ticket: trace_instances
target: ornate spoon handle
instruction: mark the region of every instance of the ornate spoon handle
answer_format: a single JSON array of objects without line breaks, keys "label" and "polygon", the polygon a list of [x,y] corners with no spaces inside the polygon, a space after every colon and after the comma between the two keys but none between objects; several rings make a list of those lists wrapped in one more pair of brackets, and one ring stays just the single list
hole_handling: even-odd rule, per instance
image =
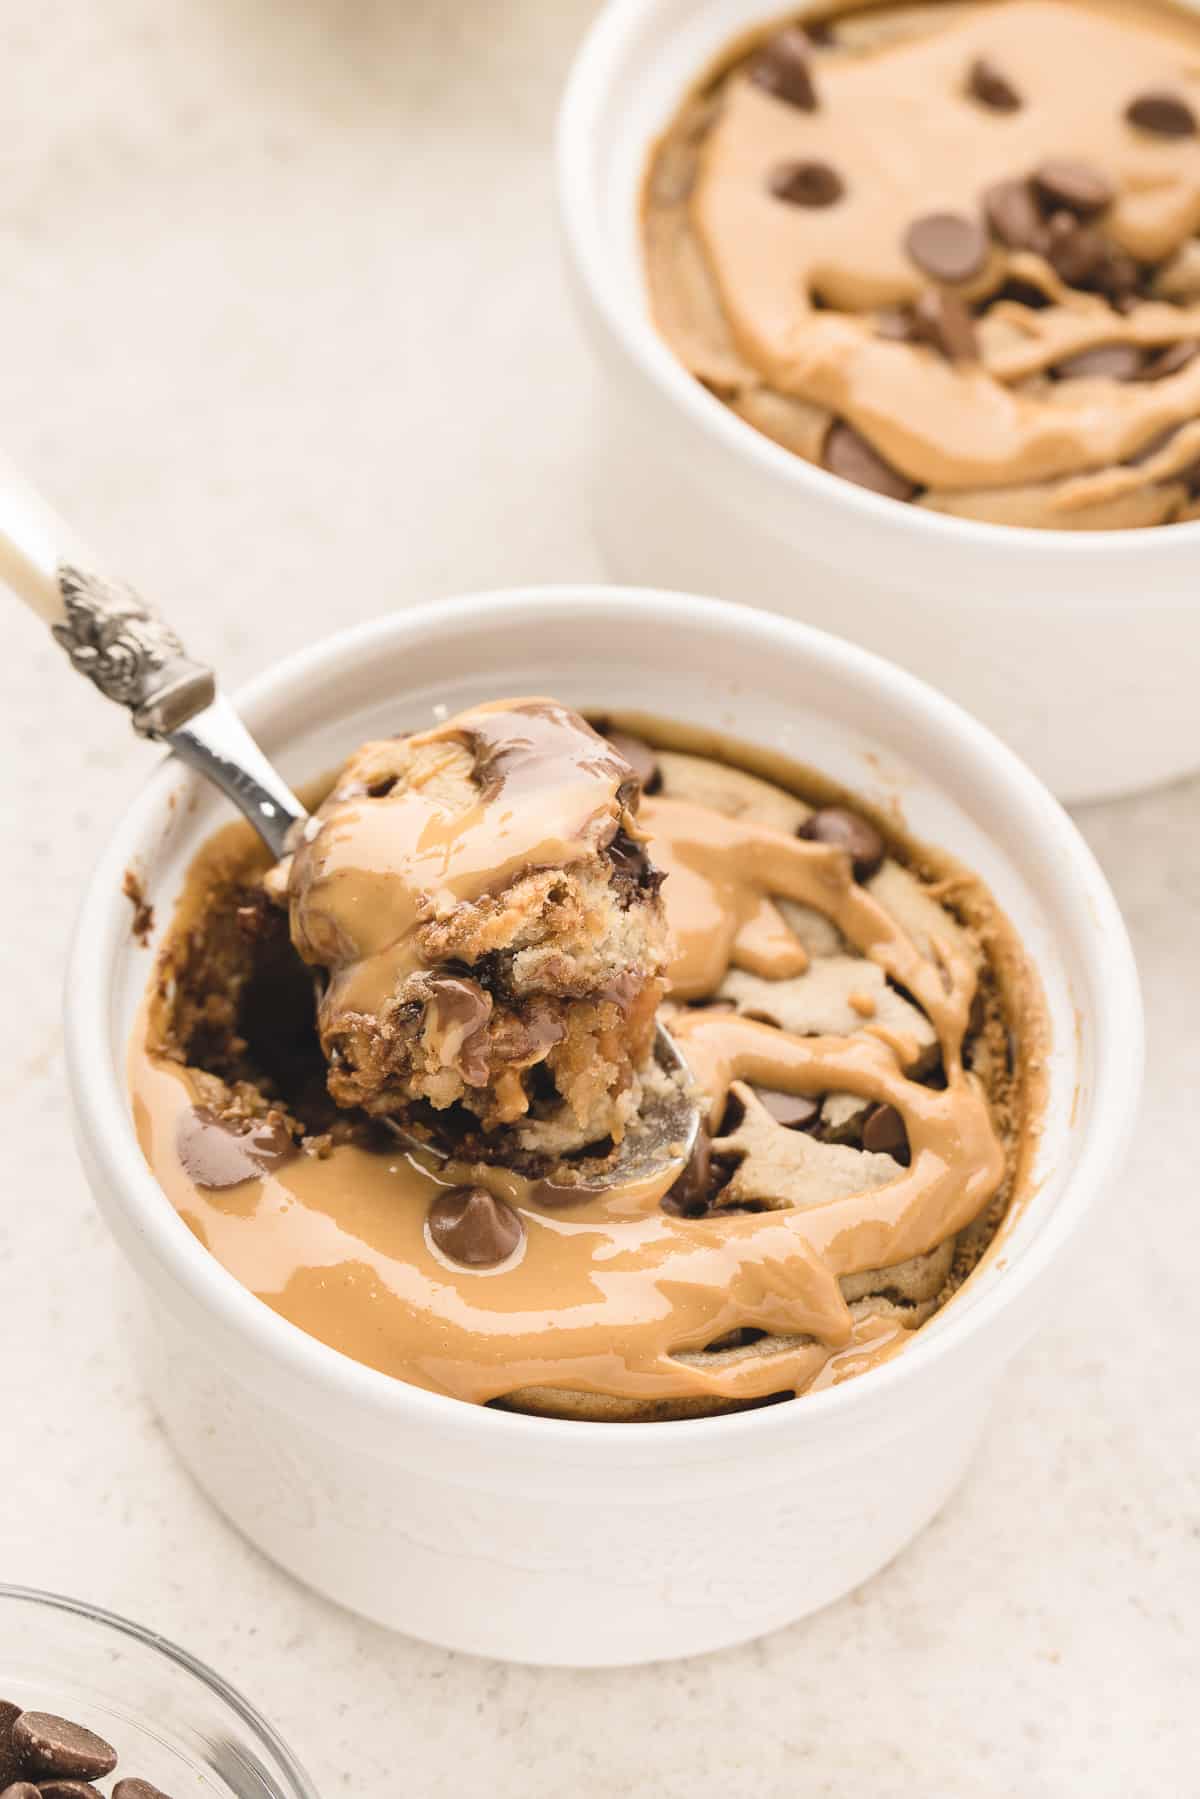
[{"label": "ornate spoon handle", "polygon": [[189,657],[164,618],[131,588],[98,574],[91,558],[56,514],[14,471],[0,467],[0,580],[48,624],[72,663],[107,698],[127,708],[139,735],[167,742],[179,756],[220,787],[251,822],[277,857],[286,853],[288,834],[307,814],[270,764],[218,688],[212,668]]}]

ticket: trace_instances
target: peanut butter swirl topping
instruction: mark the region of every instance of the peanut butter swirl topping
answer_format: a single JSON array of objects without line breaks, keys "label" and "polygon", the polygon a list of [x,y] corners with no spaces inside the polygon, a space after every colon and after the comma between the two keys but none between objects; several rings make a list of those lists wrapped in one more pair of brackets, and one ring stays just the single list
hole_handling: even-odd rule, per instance
[{"label": "peanut butter swirl topping", "polygon": [[[898,860],[855,862],[847,847],[819,840],[810,806],[780,788],[704,757],[662,751],[654,773],[662,788],[637,814],[657,867],[674,942],[672,1026],[708,1107],[703,1178],[669,1193],[644,1184],[570,1202],[567,1190],[487,1163],[439,1164],[353,1141],[316,1144],[283,1160],[261,1157],[238,1185],[206,1184],[196,1177],[194,1106],[212,1103],[212,1080],[165,1054],[162,993],[131,1049],[135,1116],[146,1155],[174,1204],[219,1261],[284,1317],[347,1354],[418,1385],[475,1402],[496,1400],[575,1416],[647,1416],[741,1404],[844,1378],[897,1348],[952,1287],[957,1244],[1009,1187],[1016,1154],[1012,1112],[996,1113],[995,1058],[979,1052],[977,982],[996,976],[977,936]],[[190,919],[211,902],[212,862],[194,873]],[[569,807],[577,829],[592,799],[578,792]]]},{"label": "peanut butter swirl topping", "polygon": [[686,366],[747,420],[802,456],[892,498],[991,521],[1073,528],[1155,524],[1195,516],[1200,422],[1200,23],[1150,0],[946,0],[946,4],[875,7],[834,15],[818,44],[794,26],[767,41],[686,106],[657,153],[647,188],[646,243],[655,316]]}]

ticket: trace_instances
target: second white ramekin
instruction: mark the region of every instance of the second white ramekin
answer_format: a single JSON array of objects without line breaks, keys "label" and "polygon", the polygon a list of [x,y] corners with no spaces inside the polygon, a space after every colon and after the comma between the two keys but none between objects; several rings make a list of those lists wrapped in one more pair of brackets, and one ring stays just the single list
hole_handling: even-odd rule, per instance
[{"label": "second white ramekin", "polygon": [[402,613],[336,636],[273,669],[238,697],[244,717],[293,782],[332,766],[358,743],[495,695],[549,691],[578,706],[638,709],[721,730],[813,765],[878,803],[898,805],[912,830],[978,869],[1018,927],[1045,989],[1053,1020],[1049,1105],[1032,1198],[999,1252],[894,1362],[842,1387],[760,1411],[693,1421],[622,1426],[566,1422],[492,1412],[410,1387],[336,1354],[255,1300],[202,1248],[170,1206],[138,1151],[124,1079],[125,1047],[152,959],[132,938],[124,872],[137,868],[162,932],[191,856],[228,809],[190,773],[168,761],[125,817],[95,875],[82,910],[67,980],[66,1047],[79,1149],[98,1202],[148,1299],[154,1322],[153,1390],[171,1439],[204,1488],[253,1542],[313,1587],[381,1622],[443,1645],[517,1660],[585,1665],[639,1662],[714,1649],[770,1630],[842,1595],[897,1553],[940,1507],[967,1467],[1000,1372],[1054,1299],[1067,1249],[1118,1172],[1136,1108],[1143,1059],[1140,999],[1129,944],[1112,896],[1077,830],[1037,780],[982,727],[917,680],[852,646],[778,616],[680,595],[567,587],[470,598]]},{"label": "second white ramekin", "polygon": [[608,0],[577,57],[561,111],[558,150],[560,207],[574,289],[601,367],[595,478],[598,531],[613,573],[621,579],[703,591],[780,611],[855,639],[951,692],[1027,759],[1062,799],[1077,800],[1132,791],[1200,767],[1194,696],[1200,652],[1200,523],[1108,533],[1043,532],[954,520],[885,500],[802,461],[745,424],[690,377],[658,336],[648,314],[638,231],[640,181],[649,150],[691,84],[727,45],[780,12],[779,0]]}]

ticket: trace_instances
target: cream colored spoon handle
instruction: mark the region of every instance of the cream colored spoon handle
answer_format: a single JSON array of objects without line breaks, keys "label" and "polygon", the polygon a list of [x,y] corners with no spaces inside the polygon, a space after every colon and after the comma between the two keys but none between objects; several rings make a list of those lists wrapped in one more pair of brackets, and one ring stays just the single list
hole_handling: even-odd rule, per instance
[{"label": "cream colored spoon handle", "polygon": [[292,830],[303,822],[306,812],[255,743],[224,696],[218,693],[214,670],[188,656],[178,638],[158,612],[126,584],[103,577],[77,537],[16,471],[0,460],[0,582],[44,620],[76,670],[85,675],[105,697],[126,708],[139,735],[164,740],[182,758],[222,789],[248,818],[277,857],[286,853]]}]

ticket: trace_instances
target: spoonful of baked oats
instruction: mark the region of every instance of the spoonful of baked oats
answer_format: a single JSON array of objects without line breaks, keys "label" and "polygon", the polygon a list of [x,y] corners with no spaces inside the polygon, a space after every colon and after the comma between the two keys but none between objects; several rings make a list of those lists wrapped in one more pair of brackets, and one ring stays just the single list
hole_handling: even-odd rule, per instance
[{"label": "spoonful of baked oats", "polygon": [[565,706],[543,697],[480,704],[427,730],[365,745],[349,758],[325,801],[310,815],[255,743],[207,667],[192,660],[163,619],[130,589],[59,558],[68,533],[37,497],[12,487],[0,497],[0,570],[101,693],[129,709],[138,734],[163,742],[234,802],[276,858],[263,884],[271,901],[288,911],[293,949],[315,972],[316,1023],[336,1106],[368,1113],[412,1145],[439,1158],[500,1163],[578,1195],[633,1181],[668,1180],[688,1166],[701,1118],[683,1060],[657,1015],[670,950],[659,885],[637,821],[642,782],[619,748]]}]

